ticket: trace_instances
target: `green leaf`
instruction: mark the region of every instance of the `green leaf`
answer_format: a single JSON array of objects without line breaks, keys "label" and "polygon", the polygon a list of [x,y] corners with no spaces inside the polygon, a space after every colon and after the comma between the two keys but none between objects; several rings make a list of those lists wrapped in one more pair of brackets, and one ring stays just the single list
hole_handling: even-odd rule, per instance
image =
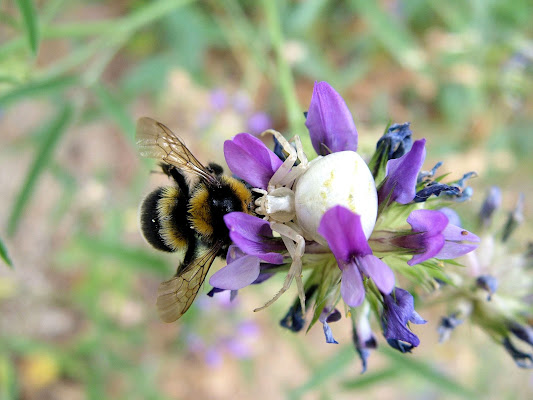
[{"label": "green leaf", "polygon": [[35,56],[38,51],[39,42],[39,38],[38,19],[34,4],[33,4],[32,0],[17,0],[17,4],[22,15],[25,26],[29,44],[32,51]]},{"label": "green leaf", "polygon": [[55,148],[60,138],[66,130],[73,115],[73,108],[69,105],[65,105],[55,118],[43,127],[43,140],[38,149],[35,157],[19,193],[16,198],[9,217],[7,230],[9,236],[13,236],[17,229],[21,217],[26,206],[29,201],[34,190],[39,177],[49,163]]},{"label": "green leaf", "polygon": [[417,379],[424,379],[430,384],[438,388],[444,393],[470,399],[478,398],[471,389],[467,388],[440,372],[436,370],[430,365],[424,362],[413,359],[413,357],[407,354],[403,354],[395,350],[385,347],[380,347],[379,351],[387,357],[395,366],[395,368],[404,373],[411,373],[417,377]]},{"label": "green leaf", "polygon": [[309,379],[301,386],[291,391],[289,397],[291,399],[298,399],[308,392],[322,387],[331,377],[344,371],[345,371],[347,365],[355,360],[355,352],[351,346],[344,346],[333,356],[320,365],[312,373]]},{"label": "green leaf", "polygon": [[78,82],[77,78],[70,76],[61,76],[61,77],[32,82],[22,86],[20,86],[5,94],[0,97],[0,107],[5,107],[19,100],[28,98],[29,97],[46,95],[54,92],[58,92],[64,89],[64,88],[72,86]]},{"label": "green leaf", "polygon": [[358,390],[365,389],[378,383],[387,381],[389,383],[394,378],[398,376],[402,372],[396,368],[388,368],[373,372],[368,372],[352,380],[343,381],[342,386],[346,389],[354,390],[356,389]]},{"label": "green leaf", "polygon": [[161,276],[166,276],[169,272],[168,264],[160,257],[141,248],[131,247],[117,241],[113,241],[98,239],[83,235],[79,235],[70,250],[83,250],[79,254],[88,255],[94,255],[112,257],[118,260],[125,265],[134,268],[151,272]]},{"label": "green leaf", "polygon": [[383,47],[387,51],[395,58],[400,65],[413,70],[422,70],[426,68],[426,63],[423,57],[423,52],[420,48],[414,36],[391,15],[382,9],[382,5],[378,2],[371,2],[363,0],[351,0],[350,4],[352,8],[358,15],[363,20],[369,25],[369,28],[375,38]]},{"label": "green leaf", "polygon": [[0,399],[15,399],[19,398],[19,393],[17,379],[17,375],[14,364],[10,357],[2,354],[0,357]]},{"label": "green leaf", "polygon": [[116,100],[111,94],[106,87],[100,84],[94,86],[94,91],[100,102],[102,107],[102,110],[109,115],[120,128],[127,137],[133,141],[135,134],[135,125],[130,115],[124,107],[122,103]]},{"label": "green leaf", "polygon": [[1,238],[0,239],[0,256],[8,266],[13,267],[12,261],[9,256],[7,250],[7,249]]}]

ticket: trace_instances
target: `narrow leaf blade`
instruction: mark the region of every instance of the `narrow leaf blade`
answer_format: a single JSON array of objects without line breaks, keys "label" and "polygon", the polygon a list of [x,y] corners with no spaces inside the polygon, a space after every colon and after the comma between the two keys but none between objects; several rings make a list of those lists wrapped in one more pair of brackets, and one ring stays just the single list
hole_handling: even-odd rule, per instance
[{"label": "narrow leaf blade", "polygon": [[39,39],[38,18],[35,7],[32,0],[17,0],[17,4],[22,15],[25,26],[29,44],[32,51],[35,56],[38,51],[39,43]]},{"label": "narrow leaf blade", "polygon": [[43,140],[31,166],[19,193],[16,198],[9,217],[7,231],[9,237],[13,236],[17,229],[23,212],[29,201],[41,174],[48,164],[51,158],[53,152],[60,138],[67,128],[73,115],[73,108],[69,105],[65,105],[55,118],[49,123],[44,128]]},{"label": "narrow leaf blade", "polygon": [[9,267],[13,267],[12,261],[9,256],[5,245],[1,238],[0,239],[0,257]]}]

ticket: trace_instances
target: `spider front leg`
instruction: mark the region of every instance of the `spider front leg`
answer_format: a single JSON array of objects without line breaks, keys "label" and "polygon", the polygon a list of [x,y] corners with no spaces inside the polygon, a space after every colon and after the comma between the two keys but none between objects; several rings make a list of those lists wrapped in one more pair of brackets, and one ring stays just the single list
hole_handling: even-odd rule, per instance
[{"label": "spider front leg", "polygon": [[282,134],[277,131],[269,129],[261,133],[261,136],[268,134],[273,135],[279,142],[283,148],[288,154],[287,158],[285,160],[282,164],[276,171],[271,178],[269,182],[268,189],[270,191],[276,187],[283,186],[282,181],[286,181],[286,177],[291,171],[296,161],[298,156],[297,151],[295,151],[288,141],[284,138]]},{"label": "spider front leg", "polygon": [[305,311],[305,293],[302,278],[302,258],[305,251],[305,240],[301,234],[292,227],[282,223],[272,221],[270,224],[273,231],[279,233],[292,259],[292,263],[282,287],[276,295],[263,306],[256,309],[253,311],[259,311],[271,305],[284,293],[289,289],[293,279],[295,279],[297,284],[299,297],[303,314]]}]

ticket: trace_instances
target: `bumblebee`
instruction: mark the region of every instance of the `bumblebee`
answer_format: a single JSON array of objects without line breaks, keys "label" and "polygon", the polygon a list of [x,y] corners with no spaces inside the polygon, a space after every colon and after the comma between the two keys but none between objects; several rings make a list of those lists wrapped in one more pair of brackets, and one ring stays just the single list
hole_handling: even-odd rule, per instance
[{"label": "bumblebee", "polygon": [[[175,276],[159,286],[156,305],[161,319],[166,322],[173,322],[180,318],[190,307],[204,281],[210,267],[216,257],[225,257],[231,242],[228,229],[223,220],[224,215],[236,211],[252,213],[253,205],[253,195],[244,183],[232,177],[224,176],[222,166],[212,163],[206,167],[199,162],[180,139],[165,125],[150,118],[144,117],[137,121],[136,142],[141,156],[159,160],[162,171],[173,181],[174,185],[157,188],[146,197],[140,206],[140,224],[142,233],[147,242],[158,250],[180,253],[181,259]],[[186,179],[186,174],[192,176],[192,180]]]}]

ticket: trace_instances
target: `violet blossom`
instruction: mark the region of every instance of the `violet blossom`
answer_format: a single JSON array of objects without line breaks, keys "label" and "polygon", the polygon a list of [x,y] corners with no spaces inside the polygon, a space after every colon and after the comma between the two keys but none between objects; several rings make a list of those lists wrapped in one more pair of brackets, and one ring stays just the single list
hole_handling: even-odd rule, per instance
[{"label": "violet blossom", "polygon": [[468,253],[475,249],[477,245],[469,242],[479,242],[479,238],[470,232],[451,224],[445,214],[439,211],[422,209],[412,211],[406,221],[412,226],[412,234],[399,236],[394,239],[394,244],[400,247],[410,249],[415,252],[408,264],[413,265],[423,262],[431,258],[444,259],[452,259]]},{"label": "violet blossom", "polygon": [[272,231],[267,221],[242,212],[233,212],[224,216],[224,220],[230,231],[230,237],[235,245],[239,247],[239,252],[236,256],[228,258],[228,264],[211,276],[209,283],[215,287],[220,289],[237,290],[249,285],[258,279],[260,272],[260,259],[272,264],[281,264],[283,261],[283,256],[276,252],[284,248],[282,243],[272,237]]},{"label": "violet blossom", "polygon": [[343,99],[327,82],[315,82],[312,96],[305,124],[308,129],[314,149],[320,155],[326,155],[332,152],[336,152],[348,150],[357,151],[358,134],[352,116]]},{"label": "violet blossom", "polygon": [[224,155],[229,168],[234,174],[254,187],[259,188],[266,189],[269,181],[273,174],[282,164],[281,160],[257,138],[247,133],[240,133],[231,140],[224,141]]},{"label": "violet blossom", "polygon": [[426,322],[414,309],[414,301],[412,295],[406,290],[396,287],[393,293],[389,294],[383,294],[384,306],[382,317],[383,333],[390,346],[402,352],[410,352],[413,347],[417,347],[420,343],[419,338],[408,329],[406,325],[410,322],[417,324],[425,324]]},{"label": "violet blossom", "polygon": [[394,201],[402,204],[406,204],[410,202],[414,199],[416,192],[416,186],[418,175],[426,156],[425,143],[425,138],[414,142],[410,151],[405,154],[401,157],[396,159],[392,159],[387,162],[386,172],[386,176],[381,186],[378,191],[378,200],[380,204],[387,202],[387,205]]},{"label": "violet blossom", "polygon": [[390,293],[394,286],[394,275],[391,269],[381,260],[372,254],[372,250],[368,244],[361,226],[361,217],[343,206],[335,206],[324,213],[317,232],[325,238],[342,272],[341,285],[341,294],[345,303],[352,307],[357,307],[364,301],[365,291],[363,283],[363,276],[370,277],[382,293]]}]

